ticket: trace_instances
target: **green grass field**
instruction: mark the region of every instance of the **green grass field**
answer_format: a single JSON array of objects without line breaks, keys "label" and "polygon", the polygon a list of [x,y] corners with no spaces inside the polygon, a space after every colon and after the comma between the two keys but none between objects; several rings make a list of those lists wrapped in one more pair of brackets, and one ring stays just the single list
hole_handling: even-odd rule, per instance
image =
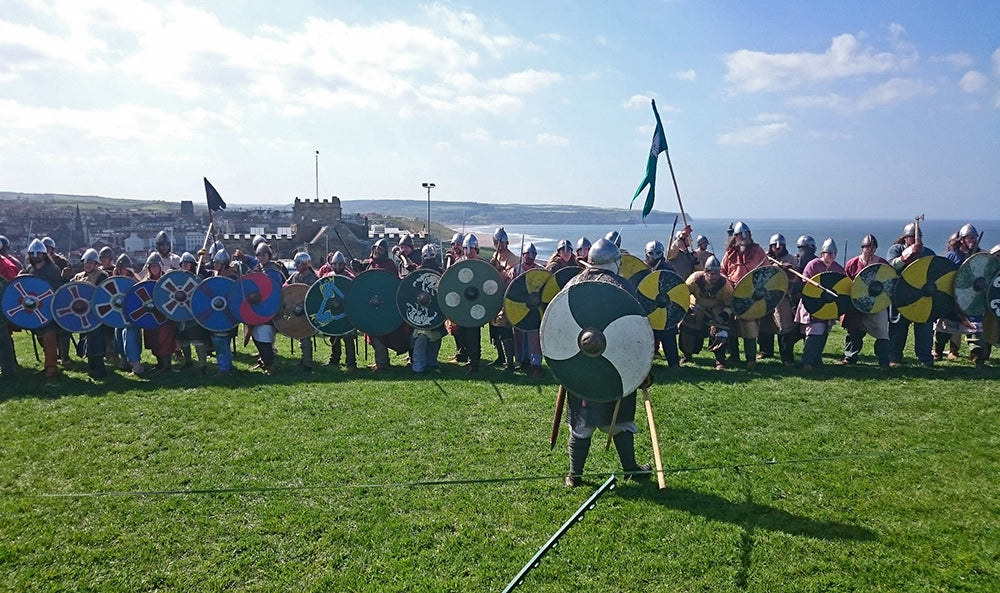
[{"label": "green grass field", "polygon": [[[566,489],[561,482],[567,468],[565,425],[554,452],[547,446],[557,385],[488,370],[474,380],[453,364],[428,377],[414,377],[396,356],[393,371],[377,378],[364,371],[351,376],[322,365],[312,375],[299,376],[286,338],[279,338],[280,368],[272,378],[250,371],[254,356],[240,349],[234,376],[225,378],[182,372],[146,379],[117,373],[102,383],[87,378],[83,361],[74,361],[56,384],[45,384],[25,335],[17,334],[21,373],[0,383],[0,590],[185,591],[499,591],[611,473],[620,472],[616,455],[595,438],[584,488]],[[931,370],[909,365],[883,375],[876,370],[869,346],[861,368],[826,367],[808,374],[767,360],[755,371],[713,371],[706,355],[681,371],[668,371],[658,359],[651,392],[669,489],[659,492],[654,481],[622,484],[605,494],[528,576],[518,591],[1000,591],[1000,448],[997,367],[976,374],[968,361],[943,363]],[[640,403],[637,451],[640,461],[652,461],[650,438]],[[844,336],[838,328],[827,346],[827,363],[835,361]],[[440,359],[451,358],[453,341],[447,337]],[[324,359],[330,349],[320,344],[316,359]]]}]

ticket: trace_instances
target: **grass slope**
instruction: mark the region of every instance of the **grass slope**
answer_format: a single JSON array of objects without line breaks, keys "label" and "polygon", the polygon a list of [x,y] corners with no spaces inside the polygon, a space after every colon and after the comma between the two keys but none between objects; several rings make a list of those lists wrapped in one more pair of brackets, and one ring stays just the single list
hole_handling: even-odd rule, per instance
[{"label": "grass slope", "polygon": [[[184,372],[146,379],[117,374],[100,384],[85,377],[83,362],[73,362],[55,385],[37,376],[29,339],[17,335],[22,374],[0,382],[0,589],[135,591],[460,591],[501,589],[610,473],[620,471],[615,453],[596,438],[587,465],[587,487],[565,489],[565,426],[554,452],[547,448],[556,384],[487,371],[475,380],[451,364],[429,377],[415,377],[401,365],[382,378],[319,367],[313,375],[300,375],[282,337],[280,370],[271,378],[252,372],[253,355],[239,351],[235,376],[225,379]],[[605,591],[996,591],[1000,582],[1000,493],[996,486],[1000,457],[995,367],[977,375],[966,361],[932,368],[902,367],[885,376],[874,369],[869,347],[863,368],[826,367],[809,375],[766,360],[756,372],[711,370],[706,356],[680,371],[669,371],[657,360],[652,396],[669,489],[658,492],[654,482],[620,484],[564,536],[518,590],[550,593],[578,588]],[[651,461],[651,447],[640,405],[638,458]],[[837,330],[827,347],[828,363],[834,360],[844,335]],[[450,358],[452,341],[446,337],[441,359]]]}]

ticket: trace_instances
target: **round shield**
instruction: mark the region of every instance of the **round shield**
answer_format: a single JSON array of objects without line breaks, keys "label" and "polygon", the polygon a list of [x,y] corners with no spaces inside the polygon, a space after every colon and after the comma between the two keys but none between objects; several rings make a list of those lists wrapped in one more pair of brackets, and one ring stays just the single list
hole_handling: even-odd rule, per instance
[{"label": "round shield", "polygon": [[388,334],[399,328],[403,321],[396,306],[396,295],[400,282],[399,278],[392,271],[374,269],[359,274],[351,283],[345,294],[345,304],[348,318],[353,326],[362,332],[375,336]]},{"label": "round shield", "polygon": [[443,325],[445,317],[438,304],[438,292],[441,278],[441,274],[433,270],[427,270],[417,269],[404,277],[400,282],[397,292],[396,301],[397,309],[407,324],[415,328],[432,329]]},{"label": "round shield", "polygon": [[788,281],[787,276],[783,269],[777,266],[768,265],[759,267],[746,274],[738,281],[733,290],[733,310],[737,318],[748,320],[759,319],[772,312],[788,290]]},{"label": "round shield", "polygon": [[351,277],[336,275],[321,278],[308,288],[304,301],[305,310],[308,322],[315,330],[326,335],[335,336],[341,336],[350,333],[354,328],[347,317],[345,305],[345,294],[352,281]]},{"label": "round shield", "polygon": [[451,266],[444,274],[439,285],[438,304],[445,316],[460,327],[480,327],[495,318],[503,306],[504,284],[500,273],[487,262],[480,260],[463,260]]},{"label": "round shield", "polygon": [[952,313],[955,307],[954,292],[954,284],[958,266],[949,259],[939,256],[926,256],[912,262],[903,269],[895,286],[892,300],[895,307],[903,317],[914,323],[924,323]]},{"label": "round shield", "polygon": [[282,265],[277,262],[272,260],[263,266],[263,271],[275,280],[279,287],[283,285],[287,279],[288,273],[286,269]]},{"label": "round shield", "polygon": [[198,277],[192,273],[180,270],[171,270],[158,279],[153,290],[153,300],[159,310],[170,320],[180,322],[193,320],[193,315],[190,309],[190,304],[193,293],[199,283]]},{"label": "round shield", "polygon": [[980,316],[984,314],[987,308],[986,303],[987,290],[992,280],[1000,271],[1000,260],[984,251],[970,256],[961,264],[955,277],[954,286],[954,296],[956,305],[964,314],[972,316]]},{"label": "round shield", "polygon": [[644,261],[633,255],[623,252],[620,263],[619,274],[629,280],[632,286],[637,286],[642,279],[650,273],[650,270]]},{"label": "round shield", "polygon": [[542,294],[547,283],[554,275],[543,267],[529,270],[513,279],[508,286],[505,294],[504,305],[507,317],[514,327],[524,331],[533,331],[539,328],[545,305]]},{"label": "round shield", "polygon": [[276,282],[271,276],[263,272],[255,272],[244,275],[237,280],[229,290],[228,298],[230,313],[242,322],[252,326],[259,326],[267,323],[277,314],[281,301],[281,283]]},{"label": "round shield", "polygon": [[854,306],[858,311],[864,314],[872,314],[880,312],[888,307],[891,303],[891,299],[898,276],[895,270],[892,266],[882,263],[874,263],[862,269],[853,280],[851,288],[851,299]]},{"label": "round shield", "polygon": [[663,330],[669,327],[676,327],[684,317],[690,305],[690,290],[679,274],[665,270],[658,270],[650,273],[642,279],[637,287],[638,302],[646,314],[653,330]]},{"label": "round shield", "polygon": [[126,319],[123,308],[125,294],[136,284],[136,280],[127,276],[111,276],[98,285],[92,299],[93,306],[103,324],[115,328],[125,328],[129,323]]},{"label": "round shield", "polygon": [[547,307],[540,326],[541,348],[549,368],[558,381],[569,391],[584,399],[599,402],[613,401],[631,393],[645,380],[652,366],[653,354],[653,332],[647,317],[636,299],[620,287],[607,282],[589,281],[574,284],[557,294]]},{"label": "round shield", "polygon": [[[2,302],[2,296],[7,286],[7,282],[5,278],[0,277],[0,302]],[[2,314],[0,314],[0,329],[5,329],[7,324],[7,318]]]},{"label": "round shield", "polygon": [[272,320],[277,331],[291,338],[306,338],[316,334],[316,329],[309,323],[305,307],[305,298],[310,285],[296,283],[283,286],[281,292],[281,305],[278,313]]},{"label": "round shield", "polygon": [[987,290],[987,309],[992,312],[993,315],[1000,318],[1000,274],[999,274],[993,278]]},{"label": "round shield", "polygon": [[566,284],[571,279],[584,270],[578,266],[568,266],[558,269],[547,282],[542,291],[542,302],[547,305]]},{"label": "round shield", "polygon": [[[832,320],[851,310],[851,279],[844,273],[829,271],[814,275],[811,280],[819,283],[826,291],[810,283],[805,283],[803,287],[802,302],[804,307],[815,320]],[[836,296],[829,294],[828,290],[834,292]]]},{"label": "round shield", "polygon": [[154,329],[163,325],[167,321],[167,317],[156,307],[153,297],[153,292],[156,282],[152,280],[148,280],[134,284],[125,294],[123,302],[123,313],[127,322],[142,329]]},{"label": "round shield", "polygon": [[236,282],[232,279],[222,276],[214,276],[205,279],[198,285],[192,297],[190,306],[196,322],[207,330],[219,333],[227,332],[239,324],[239,319],[230,309],[230,292]]},{"label": "round shield", "polygon": [[55,291],[52,302],[53,317],[57,324],[66,331],[73,333],[88,333],[102,324],[92,304],[92,299],[97,287],[91,283],[77,281],[65,284]]},{"label": "round shield", "polygon": [[2,296],[2,305],[4,316],[14,325],[28,330],[38,329],[52,322],[52,303],[54,291],[46,281],[38,277],[29,275],[25,275],[16,277],[10,281]]}]

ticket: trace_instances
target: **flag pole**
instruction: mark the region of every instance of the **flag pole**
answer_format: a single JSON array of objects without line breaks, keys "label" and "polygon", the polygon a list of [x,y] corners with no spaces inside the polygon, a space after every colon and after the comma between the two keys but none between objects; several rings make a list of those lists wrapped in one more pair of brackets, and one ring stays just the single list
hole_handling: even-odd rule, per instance
[{"label": "flag pole", "polygon": [[[681,197],[670,157],[668,146],[666,142],[665,131],[664,132],[664,151],[668,165],[679,206],[680,214],[685,228],[688,224]],[[655,100],[651,100],[658,124],[660,124],[660,119],[655,107]]]}]

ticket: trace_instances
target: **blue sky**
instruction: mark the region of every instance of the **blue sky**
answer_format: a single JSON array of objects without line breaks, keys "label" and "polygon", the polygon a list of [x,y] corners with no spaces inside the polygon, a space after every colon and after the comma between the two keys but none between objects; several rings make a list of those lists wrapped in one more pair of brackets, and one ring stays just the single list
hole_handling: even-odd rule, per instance
[{"label": "blue sky", "polygon": [[[421,182],[434,182],[433,200],[627,206],[644,172],[654,122],[648,99],[657,99],[685,209],[695,217],[882,217],[998,218],[1000,188],[1000,2],[704,2],[700,1],[411,3],[393,2],[121,2],[117,0],[3,0],[0,12],[0,190],[88,194],[145,199],[204,200],[201,177],[206,175],[230,203],[283,203],[316,195],[316,153],[320,197],[424,199]],[[665,160],[660,156],[657,209],[675,210],[676,201]]]}]

